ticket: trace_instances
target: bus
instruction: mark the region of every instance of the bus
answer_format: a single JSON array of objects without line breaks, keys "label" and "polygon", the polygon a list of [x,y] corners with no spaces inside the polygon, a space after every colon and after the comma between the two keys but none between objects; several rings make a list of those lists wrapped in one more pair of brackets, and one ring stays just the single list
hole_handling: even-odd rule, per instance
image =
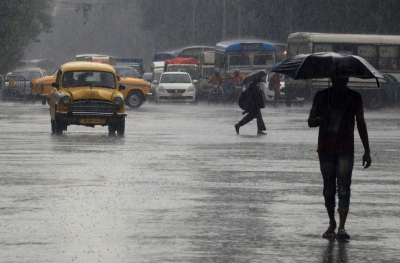
[{"label": "bus", "polygon": [[163,61],[171,59],[178,57],[181,51],[182,50],[174,50],[172,51],[166,51],[158,52],[154,55],[153,60],[152,62]]},{"label": "bus", "polygon": [[214,51],[215,49],[215,47],[211,46],[187,46],[189,47],[184,47],[179,54],[179,57],[184,58],[195,58],[196,60],[200,60],[200,54],[201,52]]},{"label": "bus", "polygon": [[[305,54],[321,52],[334,52],[344,54],[357,55],[365,59],[384,75],[385,79],[379,80],[380,84],[378,87],[375,79],[367,79],[349,78],[348,87],[357,91],[362,95],[365,107],[371,109],[378,109],[385,105],[400,101],[399,87],[400,73],[400,36],[387,35],[347,34],[313,33],[311,32],[297,32],[288,36],[287,43],[287,59],[299,54]],[[320,89],[327,88],[330,84],[330,79],[294,80],[287,77],[285,82],[286,100],[287,106],[291,106],[290,99],[296,97],[302,97],[307,101],[311,101],[315,93]]]},{"label": "bus", "polygon": [[[240,40],[238,41],[225,41],[217,43],[215,47],[215,68],[219,69],[221,73],[227,79],[233,75],[234,69],[239,69],[242,76],[244,76],[253,71],[259,69],[270,69],[276,62],[276,48],[273,44],[264,41],[250,40]],[[224,89],[228,91],[228,82],[226,79],[225,84]]]},{"label": "bus", "polygon": [[271,43],[275,46],[276,50],[276,63],[281,62],[287,59],[287,46],[286,44],[278,43]]}]

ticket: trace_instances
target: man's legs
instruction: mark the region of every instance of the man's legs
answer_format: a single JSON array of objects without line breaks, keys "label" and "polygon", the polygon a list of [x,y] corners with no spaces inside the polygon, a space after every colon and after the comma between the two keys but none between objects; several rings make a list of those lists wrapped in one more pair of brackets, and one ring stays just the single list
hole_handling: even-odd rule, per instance
[{"label": "man's legs", "polygon": [[338,193],[339,201],[338,206],[338,210],[340,218],[340,221],[338,229],[338,238],[349,239],[350,237],[345,231],[345,225],[349,209],[351,188],[350,190],[352,176],[352,172],[354,164],[354,154],[338,154],[338,164],[337,175]]},{"label": "man's legs", "polygon": [[235,123],[235,127],[237,134],[239,134],[239,130],[241,126],[243,126],[252,120],[257,116],[256,112],[253,110],[249,112],[248,112],[246,116],[240,121],[236,124]]},{"label": "man's legs", "polygon": [[258,112],[256,116],[257,120],[257,134],[260,134],[265,135],[266,133],[262,132],[266,130],[266,127],[262,117],[261,111],[262,110],[258,109]]},{"label": "man's legs", "polygon": [[323,193],[325,201],[325,206],[328,214],[329,220],[329,227],[323,235],[323,237],[328,238],[333,238],[335,235],[335,230],[337,226],[334,214],[335,205],[336,183],[336,159],[334,154],[319,154],[320,168],[323,179]]}]

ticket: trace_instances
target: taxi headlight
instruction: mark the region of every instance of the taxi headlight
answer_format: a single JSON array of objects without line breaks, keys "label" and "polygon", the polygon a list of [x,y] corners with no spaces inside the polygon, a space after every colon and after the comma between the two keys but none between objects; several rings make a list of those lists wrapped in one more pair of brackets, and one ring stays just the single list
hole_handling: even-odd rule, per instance
[{"label": "taxi headlight", "polygon": [[68,96],[64,96],[61,101],[62,101],[63,104],[70,104],[71,102],[71,98]]},{"label": "taxi headlight", "polygon": [[122,105],[123,103],[123,99],[121,97],[118,97],[114,98],[114,104],[118,106]]}]

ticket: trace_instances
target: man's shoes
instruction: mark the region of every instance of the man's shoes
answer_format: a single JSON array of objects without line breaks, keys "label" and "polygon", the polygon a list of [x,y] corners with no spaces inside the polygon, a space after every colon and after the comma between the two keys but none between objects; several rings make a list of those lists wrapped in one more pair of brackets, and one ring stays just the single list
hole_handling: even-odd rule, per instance
[{"label": "man's shoes", "polygon": [[339,229],[337,233],[336,238],[339,240],[346,240],[350,239],[350,237],[344,229]]},{"label": "man's shoes", "polygon": [[233,125],[235,126],[236,133],[239,134],[239,130],[240,126],[237,124]]},{"label": "man's shoes", "polygon": [[257,134],[258,135],[267,135],[267,133],[262,131],[258,131]]}]

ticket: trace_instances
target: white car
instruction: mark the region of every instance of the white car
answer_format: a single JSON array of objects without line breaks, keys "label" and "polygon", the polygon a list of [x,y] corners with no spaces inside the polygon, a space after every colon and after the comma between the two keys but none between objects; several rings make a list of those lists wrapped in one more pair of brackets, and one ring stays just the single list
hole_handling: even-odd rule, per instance
[{"label": "white car", "polygon": [[197,104],[195,83],[196,84],[198,80],[192,80],[190,76],[187,72],[163,72],[158,80],[154,80],[153,83],[158,85],[155,92],[155,103],[166,102],[187,102],[193,104]]},{"label": "white car", "polygon": [[[263,78],[264,81],[261,84],[261,88],[264,92],[265,96],[265,101],[268,102],[272,102],[274,101],[275,91],[269,85],[270,80],[273,74],[270,74]],[[285,86],[285,81],[284,76],[282,73],[280,76],[281,81],[280,82],[280,101],[284,101],[285,99],[285,94],[284,90]]]}]

